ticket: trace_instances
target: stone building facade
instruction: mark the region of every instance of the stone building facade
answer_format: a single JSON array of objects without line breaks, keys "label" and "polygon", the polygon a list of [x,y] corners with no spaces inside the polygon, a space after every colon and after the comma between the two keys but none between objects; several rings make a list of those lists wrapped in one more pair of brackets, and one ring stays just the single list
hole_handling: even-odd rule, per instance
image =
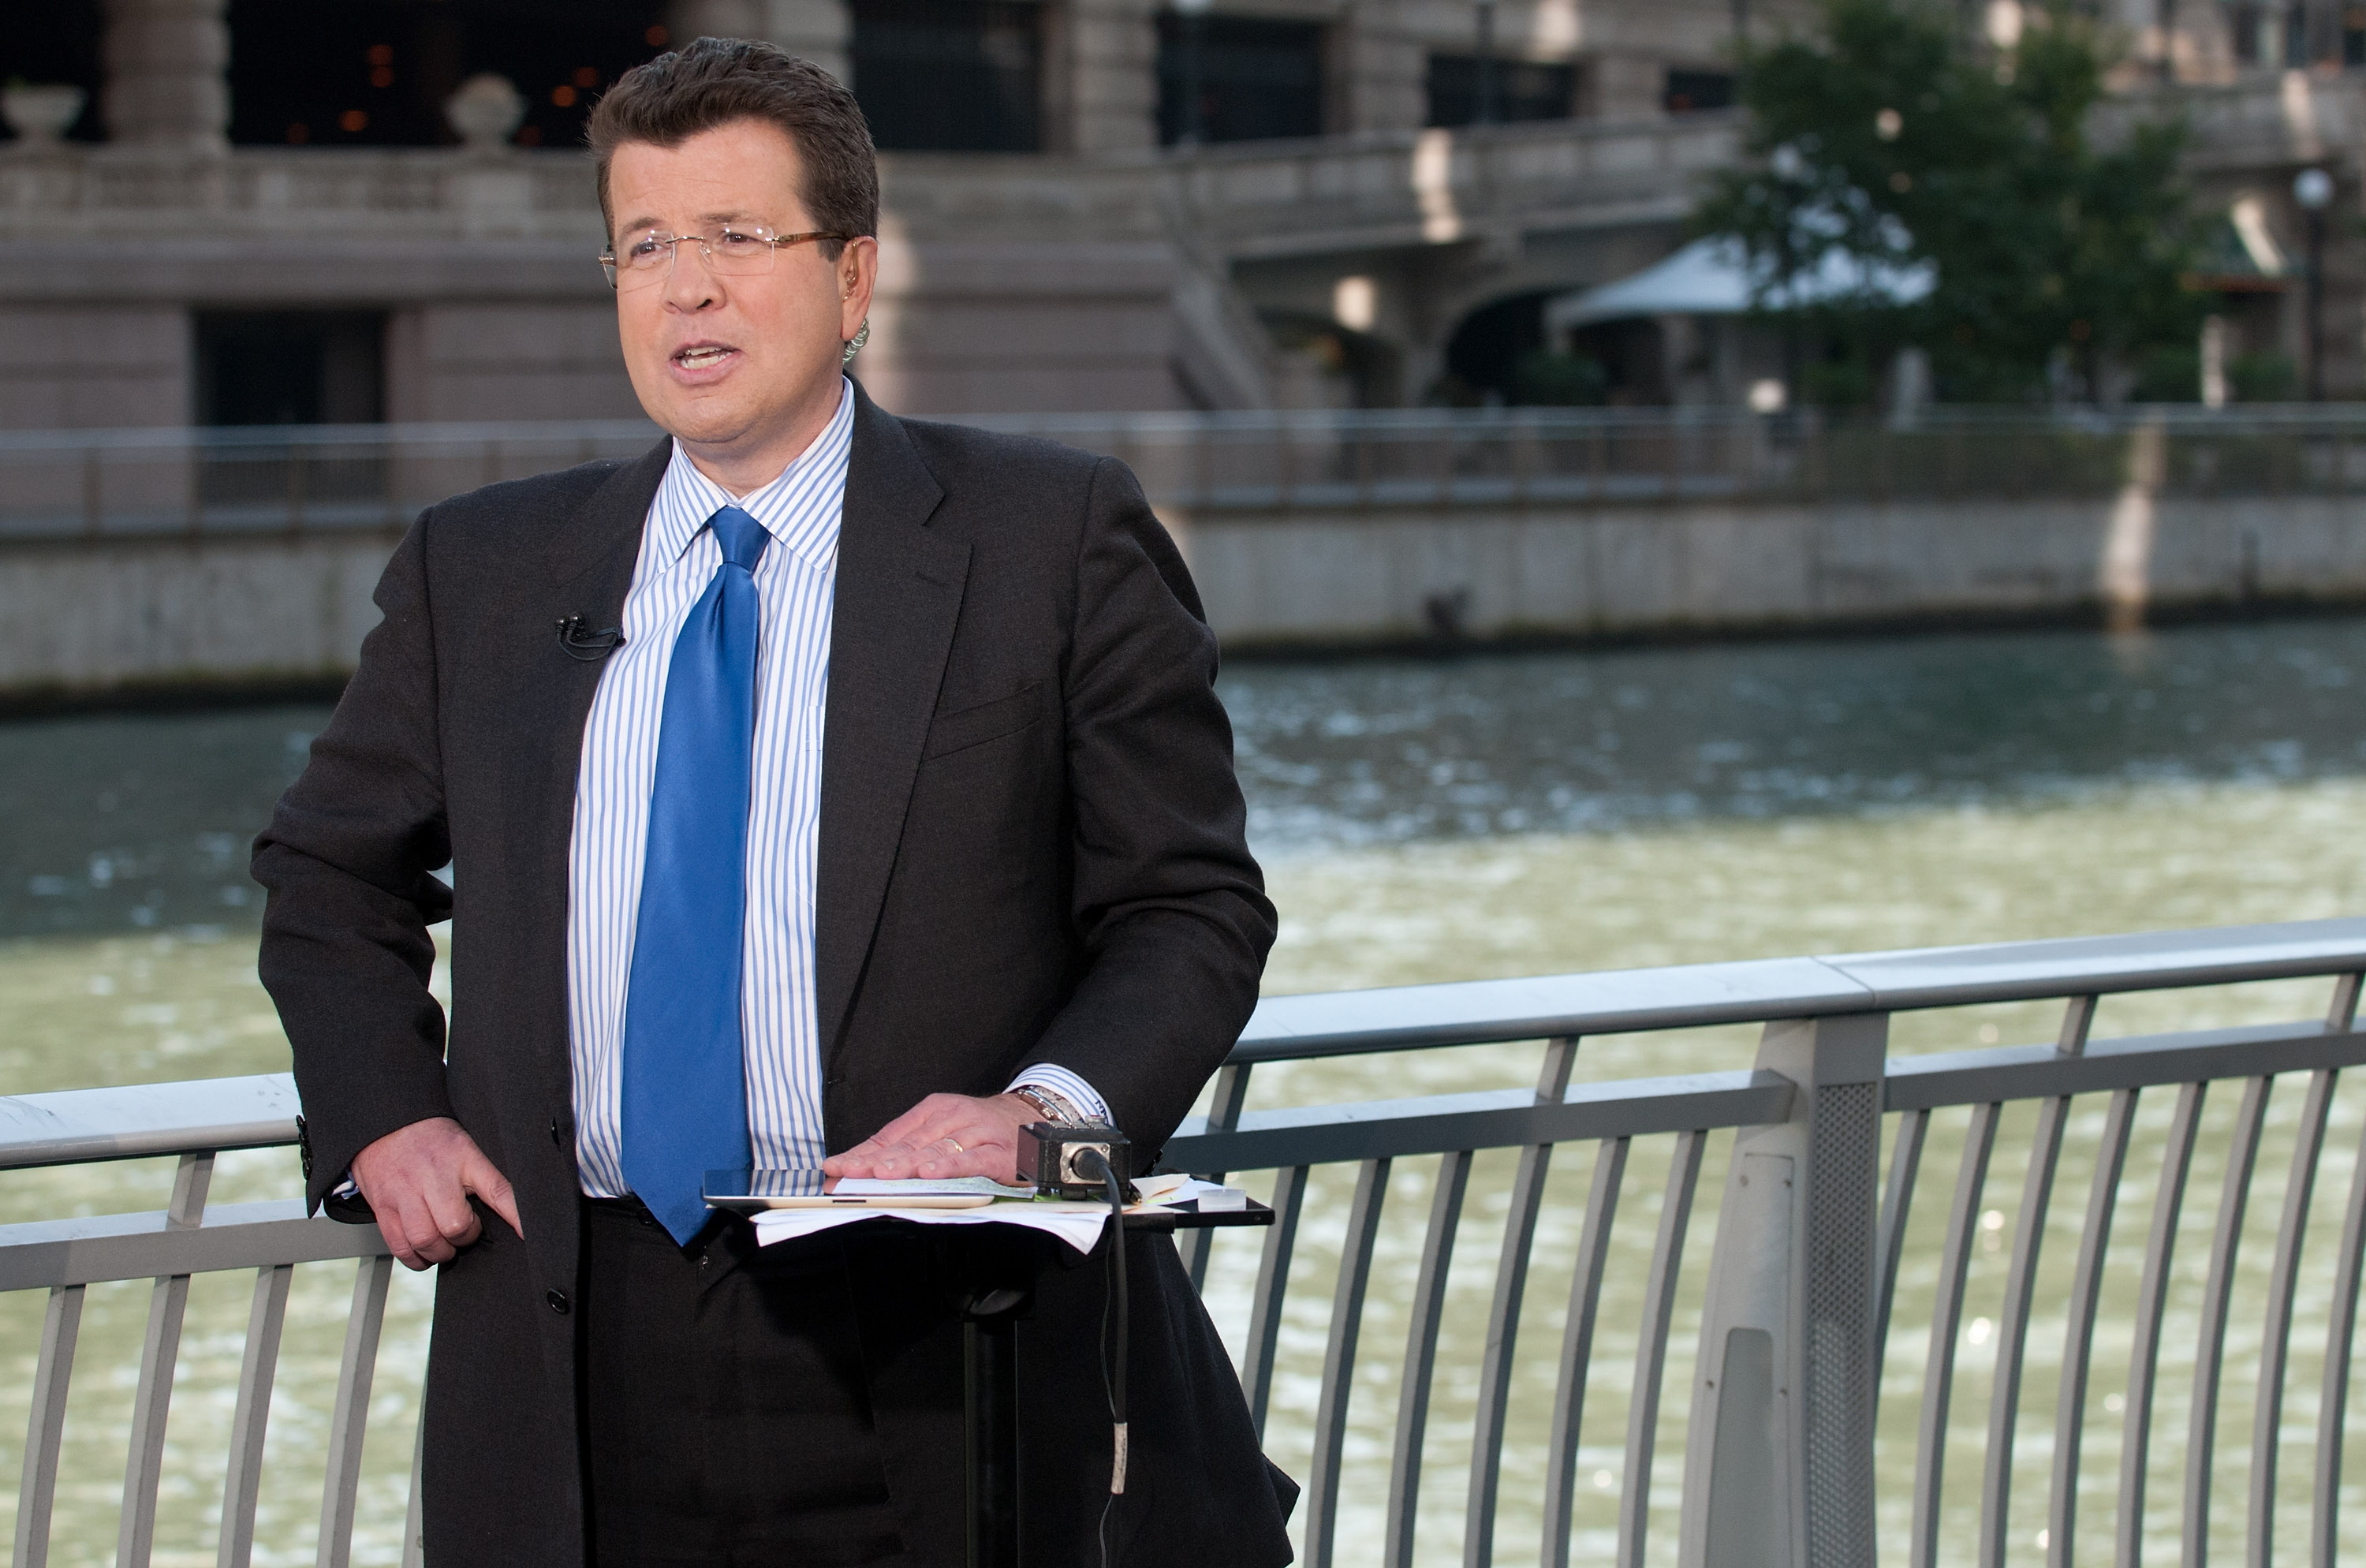
[{"label": "stone building facade", "polygon": [[[0,145],[0,428],[631,417],[637,411],[618,360],[588,163],[570,144],[595,94],[634,61],[695,35],[768,36],[851,80],[884,147],[883,284],[861,373],[890,406],[924,412],[1398,404],[1495,389],[1549,295],[1623,276],[1676,244],[1698,175],[1735,155],[1729,68],[1735,31],[1800,24],[1806,0],[443,0],[322,7],[304,0],[55,0],[34,27],[0,28],[0,74],[80,90],[0,94],[17,137]],[[2266,14],[2187,5],[2178,32],[2140,34],[2134,87],[2163,59],[2181,85],[2149,89],[2199,101],[2212,199],[2254,203],[2295,254],[2290,175],[2305,160],[2334,170],[2339,210],[2358,209],[2359,108],[2347,12]],[[1684,332],[1652,330],[1633,389],[1645,400],[1720,396],[1681,366]],[[2356,288],[2333,288],[2328,381],[2361,379]],[[2250,305],[2245,332],[2294,344],[2294,299],[2278,284]]]}]

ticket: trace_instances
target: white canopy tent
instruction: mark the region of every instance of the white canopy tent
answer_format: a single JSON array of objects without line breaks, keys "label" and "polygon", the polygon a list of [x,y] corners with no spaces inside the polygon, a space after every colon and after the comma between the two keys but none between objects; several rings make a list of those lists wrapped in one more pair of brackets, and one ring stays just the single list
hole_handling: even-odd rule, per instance
[{"label": "white canopy tent", "polygon": [[[1752,265],[1741,243],[1727,236],[1695,241],[1653,265],[1614,282],[1553,298],[1545,306],[1544,322],[1549,340],[1563,344],[1573,329],[1599,321],[1666,315],[1738,316],[1762,305],[1781,309],[1787,292],[1779,287],[1766,288],[1763,299],[1756,297],[1768,269]],[[1936,278],[1928,264],[1904,268],[1868,265],[1832,251],[1816,267],[1797,277],[1787,294],[1807,305],[1872,292],[1898,304],[1913,303],[1930,294]]]}]

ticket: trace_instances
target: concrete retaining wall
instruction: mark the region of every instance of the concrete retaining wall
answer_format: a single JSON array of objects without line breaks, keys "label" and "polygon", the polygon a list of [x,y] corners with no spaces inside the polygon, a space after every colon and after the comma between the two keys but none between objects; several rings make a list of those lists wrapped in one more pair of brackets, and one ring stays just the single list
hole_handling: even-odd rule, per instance
[{"label": "concrete retaining wall", "polygon": [[373,530],[310,536],[18,545],[0,553],[0,692],[23,696],[188,683],[277,684],[334,679],[349,671],[362,637],[380,618],[370,596],[399,534]]},{"label": "concrete retaining wall", "polygon": [[2072,614],[2098,606],[2121,617],[2261,600],[2366,600],[2366,504],[2332,500],[2162,500],[2136,491],[2097,502],[1687,505],[1380,513],[1206,513],[1175,518],[1217,631],[1228,646],[1356,643],[1459,633],[1475,637],[1634,636],[1857,624],[1933,616],[1970,619]]},{"label": "concrete retaining wall", "polygon": [[[1169,518],[1191,560],[1213,624],[1229,648],[1335,646],[1459,637],[1617,637],[1796,628],[1939,617],[1967,620],[2075,614],[2099,607],[2121,617],[2262,601],[2366,602],[2366,504],[2332,500],[2162,500],[2136,490],[2092,502],[1669,506],[1201,513]],[[359,532],[292,536],[16,545],[0,553],[0,694],[93,693],[130,686],[334,680],[378,617],[368,597],[396,535]]]}]

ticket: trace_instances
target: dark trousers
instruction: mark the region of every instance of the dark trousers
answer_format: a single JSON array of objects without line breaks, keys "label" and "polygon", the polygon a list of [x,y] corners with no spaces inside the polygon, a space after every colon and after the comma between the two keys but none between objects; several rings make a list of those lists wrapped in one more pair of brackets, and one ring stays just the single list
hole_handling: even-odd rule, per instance
[{"label": "dark trousers", "polygon": [[583,1201],[582,1400],[591,1558],[594,1568],[826,1568],[906,1561],[869,1403],[861,1339],[843,1249],[832,1245],[755,1249],[738,1234],[709,1235],[686,1252],[636,1201]]}]

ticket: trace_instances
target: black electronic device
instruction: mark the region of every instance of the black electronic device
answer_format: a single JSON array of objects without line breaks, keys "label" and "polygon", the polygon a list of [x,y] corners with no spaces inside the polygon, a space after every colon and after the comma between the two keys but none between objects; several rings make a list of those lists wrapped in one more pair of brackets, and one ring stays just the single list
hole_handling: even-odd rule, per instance
[{"label": "black electronic device", "polygon": [[574,615],[556,622],[557,641],[569,657],[583,662],[596,662],[604,659],[626,640],[621,626],[594,630],[587,628],[582,615]]},{"label": "black electronic device", "polygon": [[1124,1171],[1128,1139],[1114,1125],[1105,1122],[1046,1122],[1024,1124],[1017,1149],[1017,1170],[1020,1185],[1032,1185],[1038,1196],[1084,1200],[1098,1199],[1107,1190],[1101,1166],[1080,1163],[1088,1150],[1098,1155],[1108,1170]]}]

